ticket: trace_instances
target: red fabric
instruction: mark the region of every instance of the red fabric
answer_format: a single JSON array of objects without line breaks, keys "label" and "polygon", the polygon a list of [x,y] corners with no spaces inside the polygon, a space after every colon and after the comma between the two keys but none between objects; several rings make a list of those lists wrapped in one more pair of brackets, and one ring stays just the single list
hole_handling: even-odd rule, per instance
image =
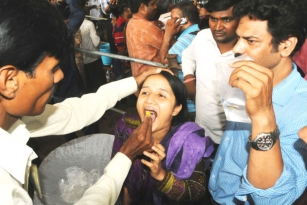
[{"label": "red fabric", "polygon": [[116,24],[113,31],[113,36],[114,42],[119,52],[126,49],[126,44],[124,34],[124,29],[126,25],[127,21],[127,20],[120,16],[119,16],[117,20]]}]

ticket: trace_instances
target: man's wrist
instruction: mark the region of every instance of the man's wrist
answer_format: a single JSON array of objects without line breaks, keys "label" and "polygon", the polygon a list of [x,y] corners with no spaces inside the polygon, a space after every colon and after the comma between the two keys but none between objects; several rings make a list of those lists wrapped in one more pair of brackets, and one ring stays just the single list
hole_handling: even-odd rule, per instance
[{"label": "man's wrist", "polygon": [[135,157],[133,154],[132,155],[128,149],[127,151],[127,149],[124,145],[120,148],[119,152],[120,152],[125,155],[126,155],[132,162]]},{"label": "man's wrist", "polygon": [[251,139],[253,140],[259,133],[264,132],[271,132],[275,130],[277,126],[276,123],[275,115],[273,109],[272,109],[268,111],[267,112],[252,116],[251,115],[252,129],[252,135]]}]

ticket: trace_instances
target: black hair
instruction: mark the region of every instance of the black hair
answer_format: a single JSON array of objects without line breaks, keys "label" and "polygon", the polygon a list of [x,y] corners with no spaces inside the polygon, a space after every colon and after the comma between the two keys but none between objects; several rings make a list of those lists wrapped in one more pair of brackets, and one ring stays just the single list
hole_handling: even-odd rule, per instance
[{"label": "black hair", "polygon": [[158,20],[161,14],[167,13],[168,11],[169,6],[171,2],[170,0],[156,0],[157,10],[156,8],[156,13],[153,19],[154,20]]},{"label": "black hair", "polygon": [[199,16],[197,8],[193,3],[194,2],[183,1],[175,4],[174,5],[172,8],[173,9],[177,9],[181,10],[182,14],[183,17],[187,17],[190,22],[194,24],[197,24],[199,21]]},{"label": "black hair", "polygon": [[147,7],[149,4],[149,2],[152,0],[130,0],[130,8],[132,13],[138,13],[140,7],[143,2]]},{"label": "black hair", "polygon": [[73,40],[72,35],[68,30],[60,13],[48,1],[40,0],[0,0],[0,67],[7,65],[13,65],[18,69],[24,71],[27,75],[31,77],[35,75],[35,69],[42,61],[47,56],[52,56],[60,60],[66,55],[72,51],[73,47]]},{"label": "black hair", "polygon": [[173,117],[171,125],[174,126],[181,123],[186,122],[188,118],[187,98],[187,91],[185,86],[181,80],[175,76],[166,71],[162,71],[160,74],[168,81],[176,99],[176,105],[182,105],[182,108],[178,114],[179,115],[177,115]]},{"label": "black hair", "polygon": [[241,17],[247,16],[251,19],[259,20],[268,22],[268,31],[272,36],[272,41],[273,49],[277,50],[279,45],[282,41],[286,40],[290,37],[296,37],[298,41],[296,46],[291,55],[292,55],[301,48],[306,38],[307,16],[307,5],[306,1],[300,0],[246,0],[235,6],[233,11],[234,15]]},{"label": "black hair", "polygon": [[205,5],[205,9],[209,12],[225,11],[229,9],[230,7],[234,6],[243,0],[209,0]]},{"label": "black hair", "polygon": [[110,5],[110,11],[113,15],[117,17],[117,18],[124,13],[125,9],[126,8],[130,8],[130,4],[128,0],[121,0],[116,4]]}]

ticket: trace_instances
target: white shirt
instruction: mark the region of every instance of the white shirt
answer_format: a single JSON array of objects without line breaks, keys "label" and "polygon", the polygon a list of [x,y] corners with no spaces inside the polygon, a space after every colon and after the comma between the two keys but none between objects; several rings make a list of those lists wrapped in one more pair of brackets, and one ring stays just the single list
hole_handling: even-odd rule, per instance
[{"label": "white shirt", "polygon": [[[93,22],[90,21],[86,19],[85,18],[81,26],[80,27],[82,37],[82,41],[80,45],[80,48],[89,49],[87,50],[95,51],[99,51],[100,41],[100,37],[96,34],[96,30],[94,25]],[[87,64],[93,62],[99,58],[100,58],[100,56],[87,53],[83,53],[84,63]]]},{"label": "white shirt", "polygon": [[[61,103],[53,105],[47,105],[44,112],[40,116],[27,117],[23,117],[19,120],[7,131],[0,128],[0,204],[11,205],[32,205],[31,199],[23,187],[23,184],[27,184],[28,178],[28,170],[31,165],[31,161],[37,157],[33,150],[26,145],[29,137],[37,137],[41,136],[71,133],[80,129],[98,120],[104,113],[108,109],[114,106],[118,100],[131,94],[137,91],[137,86],[135,80],[131,77],[123,80],[110,83],[100,87],[96,93],[84,95],[82,98],[70,98]],[[99,204],[103,205],[114,204],[121,190],[122,185],[128,173],[131,166],[131,160],[122,153],[118,153],[111,161],[104,170],[104,174],[97,183],[87,190],[82,199],[75,204],[79,205],[83,205],[87,204],[92,205]]]},{"label": "white shirt", "polygon": [[220,143],[221,138],[225,129],[226,118],[224,112],[220,99],[220,94],[217,77],[217,70],[215,64],[217,62],[228,60],[234,57],[234,53],[231,51],[221,54],[209,28],[199,31],[189,47],[182,52],[182,69],[184,76],[191,74],[196,76],[196,97],[195,101],[196,109],[196,117],[195,122],[200,126],[205,129],[206,136],[210,136],[215,143]]},{"label": "white shirt", "polygon": [[[102,16],[101,13],[101,9],[99,8],[94,8],[90,10],[90,16],[100,17]],[[91,6],[96,5],[97,7],[100,6],[100,2],[101,4],[100,0],[89,0],[88,2],[88,6]]]}]

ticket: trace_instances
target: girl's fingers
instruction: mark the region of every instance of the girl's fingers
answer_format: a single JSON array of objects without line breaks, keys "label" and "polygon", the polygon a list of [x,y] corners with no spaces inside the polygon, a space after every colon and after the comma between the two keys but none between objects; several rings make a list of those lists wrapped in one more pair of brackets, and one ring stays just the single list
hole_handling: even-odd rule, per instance
[{"label": "girl's fingers", "polygon": [[153,165],[152,163],[147,161],[143,159],[141,159],[141,162],[145,165],[151,169],[152,169]]},{"label": "girl's fingers", "polygon": [[151,148],[158,154],[160,160],[164,159],[166,155],[165,152],[165,150],[162,145],[159,145],[163,148],[162,150],[159,146],[155,145]]},{"label": "girl's fingers", "polygon": [[152,160],[155,161],[159,161],[159,155],[156,155],[156,153],[150,153],[146,151],[144,151],[143,154],[148,157]]}]

